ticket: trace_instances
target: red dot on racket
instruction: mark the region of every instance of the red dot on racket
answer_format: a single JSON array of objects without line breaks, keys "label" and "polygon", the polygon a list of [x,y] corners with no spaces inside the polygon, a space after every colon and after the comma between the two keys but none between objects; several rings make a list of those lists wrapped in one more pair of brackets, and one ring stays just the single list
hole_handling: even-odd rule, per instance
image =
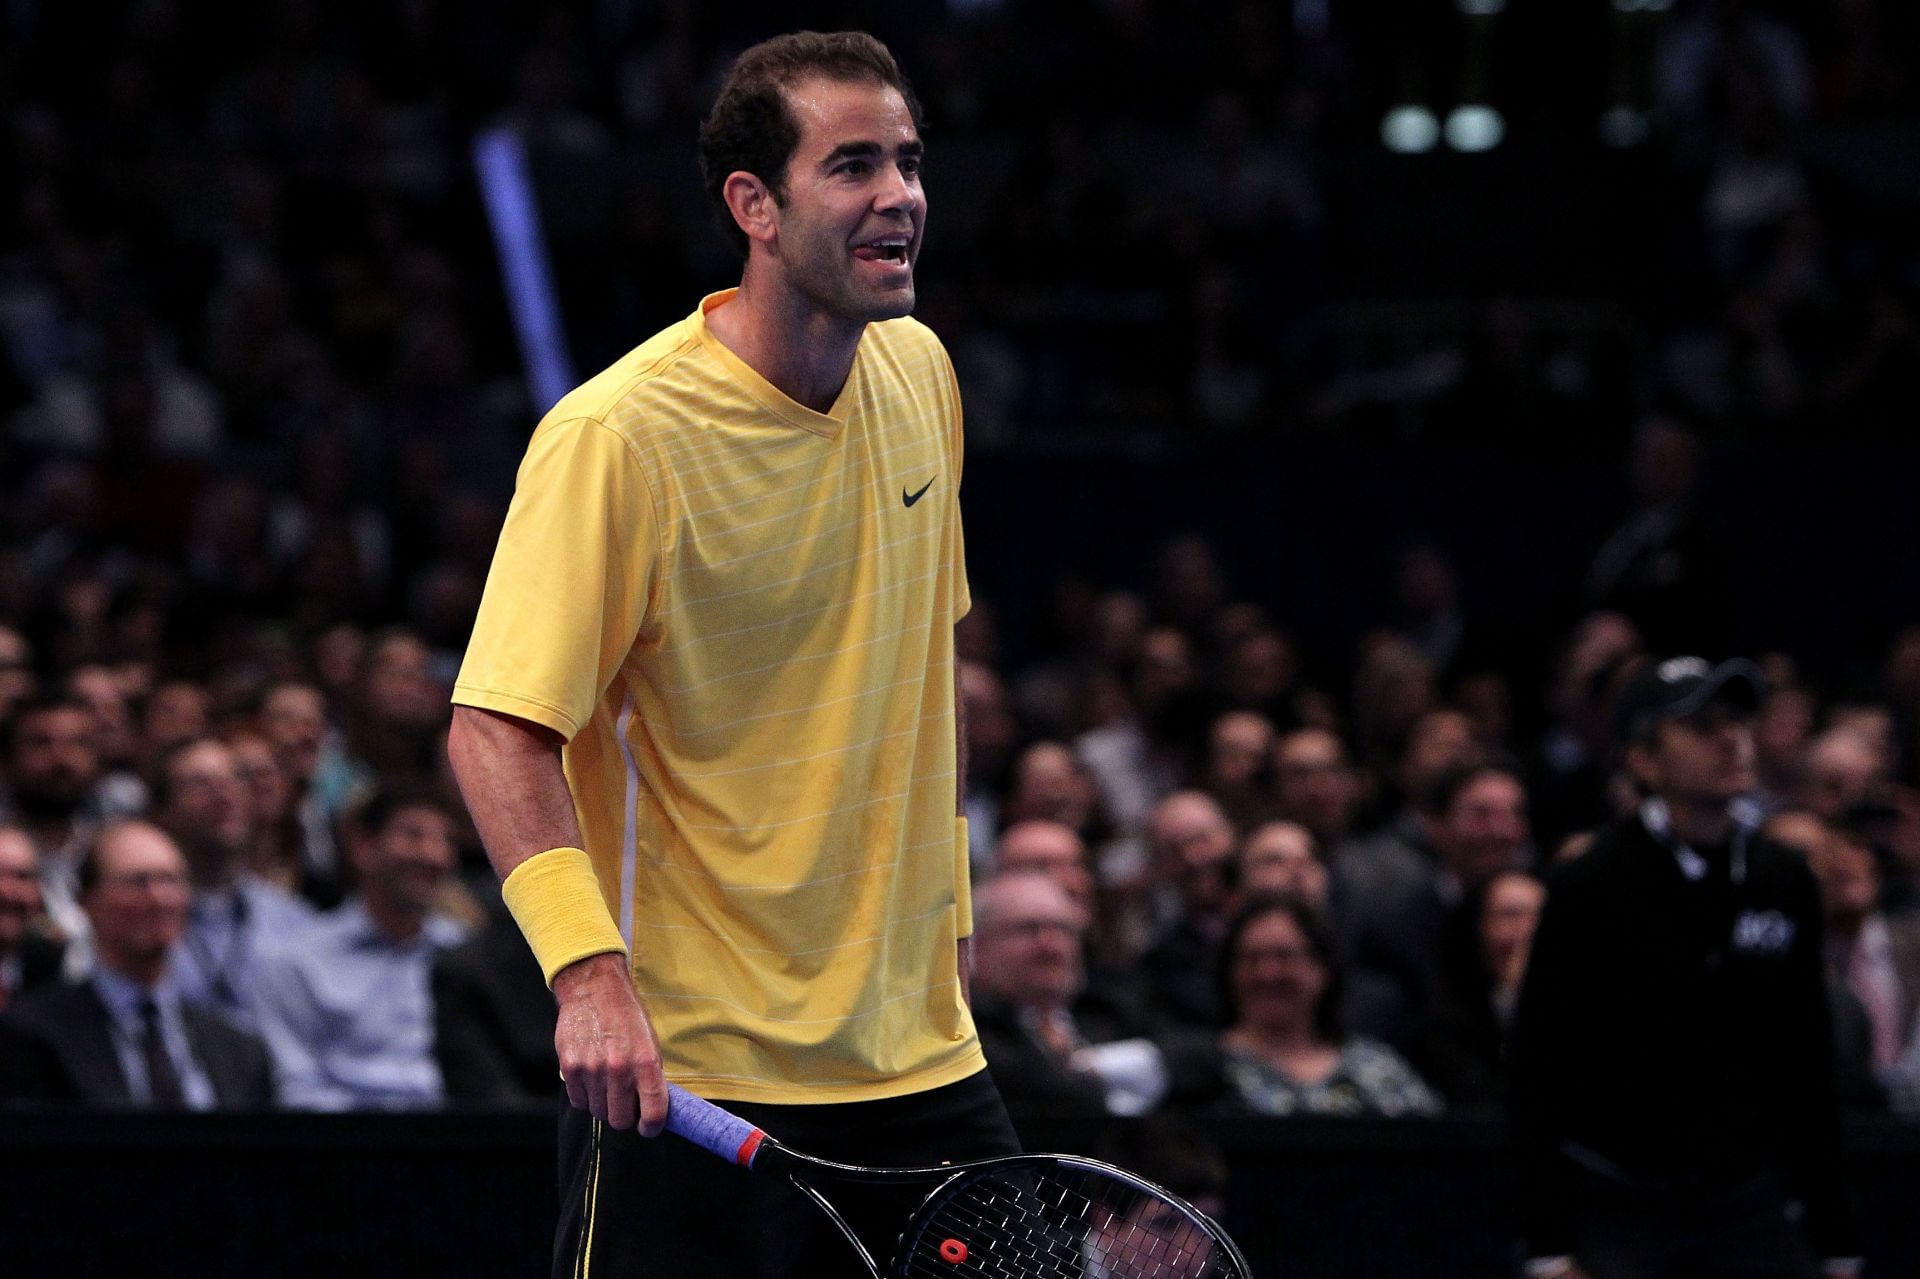
[{"label": "red dot on racket", "polygon": [[941,1242],[938,1249],[940,1257],[945,1261],[952,1264],[958,1264],[964,1262],[970,1254],[967,1246],[957,1239],[949,1238]]}]

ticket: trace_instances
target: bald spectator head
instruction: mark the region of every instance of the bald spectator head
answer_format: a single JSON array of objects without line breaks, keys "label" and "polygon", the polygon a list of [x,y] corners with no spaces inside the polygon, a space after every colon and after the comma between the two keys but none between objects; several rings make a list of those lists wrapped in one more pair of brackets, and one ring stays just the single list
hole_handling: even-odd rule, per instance
[{"label": "bald spectator head", "polygon": [[12,826],[0,826],[0,959],[12,954],[18,950],[33,919],[42,911],[42,900],[39,885],[39,861],[36,848],[24,831]]},{"label": "bald spectator head", "polygon": [[109,825],[96,836],[80,870],[81,902],[91,924],[98,965],[150,988],[165,975],[170,950],[184,931],[190,899],[190,886],[186,861],[172,839],[158,827],[145,822],[127,821]]},{"label": "bald spectator head", "polygon": [[1520,868],[1531,838],[1526,791],[1516,773],[1498,765],[1478,765],[1451,772],[1436,785],[1423,819],[1424,829],[1443,866],[1463,884],[1475,885],[1502,871]]},{"label": "bald spectator head", "polygon": [[1201,791],[1182,791],[1171,795],[1154,808],[1147,821],[1147,836],[1157,877],[1176,890],[1190,914],[1218,914],[1228,907],[1230,866],[1237,834],[1218,801]]},{"label": "bald spectator head", "polygon": [[1269,765],[1274,739],[1274,726],[1261,714],[1243,710],[1229,712],[1216,718],[1209,729],[1206,778],[1208,788],[1216,792],[1234,793],[1254,787],[1262,780]]},{"label": "bald spectator head", "polygon": [[230,883],[248,851],[255,832],[253,795],[240,773],[234,749],[217,738],[203,737],[178,744],[164,756],[156,772],[155,817],[187,857],[196,887],[217,888]]},{"label": "bald spectator head", "polygon": [[1276,820],[1254,828],[1242,842],[1237,859],[1236,891],[1241,901],[1283,893],[1303,900],[1322,912],[1328,905],[1329,875],[1311,831],[1296,823]]},{"label": "bald spectator head", "polygon": [[1279,738],[1274,753],[1275,797],[1281,816],[1307,827],[1325,847],[1349,834],[1361,796],[1358,782],[1340,738],[1324,728],[1302,728]]},{"label": "bald spectator head", "polygon": [[1034,871],[993,876],[974,893],[974,987],[1025,1009],[1042,1012],[1064,1010],[1080,994],[1084,971],[1082,950],[1088,917],[1049,876]]},{"label": "bald spectator head", "polygon": [[1003,832],[996,846],[994,867],[997,875],[1027,872],[1045,874],[1063,889],[1078,908],[1089,913],[1093,907],[1094,881],[1084,842],[1074,830],[1058,822],[1035,819],[1018,823]]},{"label": "bald spectator head", "polygon": [[1802,773],[1801,805],[1830,824],[1843,820],[1849,811],[1869,799],[1882,780],[1880,757],[1873,744],[1858,734],[1844,729],[1831,729],[1817,736],[1808,746]]}]

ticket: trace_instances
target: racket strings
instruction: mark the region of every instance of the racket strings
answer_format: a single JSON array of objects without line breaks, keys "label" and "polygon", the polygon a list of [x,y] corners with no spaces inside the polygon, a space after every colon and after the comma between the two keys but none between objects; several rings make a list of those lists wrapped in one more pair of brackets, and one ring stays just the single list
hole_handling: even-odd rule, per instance
[{"label": "racket strings", "polygon": [[1081,1168],[992,1173],[952,1187],[932,1205],[909,1233],[912,1242],[895,1273],[905,1279],[1234,1279],[1239,1273],[1202,1222],[1177,1205]]}]

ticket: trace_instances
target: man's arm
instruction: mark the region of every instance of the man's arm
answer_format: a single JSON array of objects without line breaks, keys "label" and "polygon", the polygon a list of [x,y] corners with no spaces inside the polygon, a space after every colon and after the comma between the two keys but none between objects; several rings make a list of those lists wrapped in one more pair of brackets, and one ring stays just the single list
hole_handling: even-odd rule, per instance
[{"label": "man's arm", "polygon": [[[605,953],[573,962],[554,976],[552,985],[559,1007],[555,1044],[569,1103],[622,1130],[638,1125],[643,1135],[656,1135],[665,1124],[668,1102],[658,1043],[648,1018],[633,989],[623,954]],[[562,767],[558,734],[526,720],[468,706],[456,706],[449,736],[449,757],[463,796],[495,870],[503,879],[525,861],[550,849],[582,847],[583,838]]]}]

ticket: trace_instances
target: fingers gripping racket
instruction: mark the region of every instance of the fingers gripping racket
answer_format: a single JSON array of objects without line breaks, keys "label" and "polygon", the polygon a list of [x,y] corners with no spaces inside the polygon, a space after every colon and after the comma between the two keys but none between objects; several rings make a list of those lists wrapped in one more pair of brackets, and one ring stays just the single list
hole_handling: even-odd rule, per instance
[{"label": "fingers gripping racket", "polygon": [[[901,1169],[867,1168],[820,1159],[791,1149],[719,1106],[671,1085],[668,1130],[723,1159],[759,1173],[787,1176],[843,1233],[873,1279],[1251,1279],[1251,1270],[1233,1242],[1206,1215],[1155,1185],[1111,1165],[1067,1155],[1027,1154],[948,1166]],[[820,1184],[927,1184],[931,1190],[903,1226],[894,1254],[884,1272],[820,1188]]]}]

